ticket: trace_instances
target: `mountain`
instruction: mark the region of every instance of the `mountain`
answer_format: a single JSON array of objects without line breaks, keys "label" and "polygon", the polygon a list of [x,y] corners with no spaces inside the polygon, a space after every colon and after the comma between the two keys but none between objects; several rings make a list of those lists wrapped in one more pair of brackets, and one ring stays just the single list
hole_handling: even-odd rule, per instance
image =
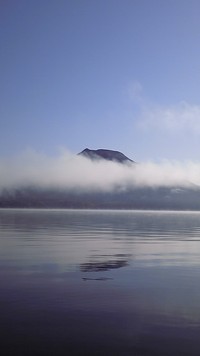
[{"label": "mountain", "polygon": [[120,163],[129,163],[127,162],[136,163],[122,153],[118,151],[110,150],[106,149],[102,149],[92,150],[87,148],[78,154],[80,155],[88,158],[93,160],[102,159],[110,161],[114,161]]}]

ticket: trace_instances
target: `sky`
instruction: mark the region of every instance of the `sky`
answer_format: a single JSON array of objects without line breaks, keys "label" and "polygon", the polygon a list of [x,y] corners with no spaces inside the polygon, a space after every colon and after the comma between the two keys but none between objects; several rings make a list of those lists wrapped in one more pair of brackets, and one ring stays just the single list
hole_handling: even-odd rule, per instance
[{"label": "sky", "polygon": [[2,0],[0,4],[0,96],[0,166],[4,160],[33,151],[50,159],[63,150],[76,154],[87,147],[92,149],[105,148],[120,151],[137,162],[163,162],[164,160],[180,162],[199,162],[200,154],[200,0],[28,0]]}]

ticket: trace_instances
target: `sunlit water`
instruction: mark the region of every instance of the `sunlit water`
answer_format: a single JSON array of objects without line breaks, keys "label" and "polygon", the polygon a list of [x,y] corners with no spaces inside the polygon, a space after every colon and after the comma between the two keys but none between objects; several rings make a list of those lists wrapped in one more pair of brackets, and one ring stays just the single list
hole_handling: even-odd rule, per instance
[{"label": "sunlit water", "polygon": [[51,210],[2,210],[0,215],[0,355],[106,355],[159,356],[200,355],[200,213],[190,212],[97,211]]}]

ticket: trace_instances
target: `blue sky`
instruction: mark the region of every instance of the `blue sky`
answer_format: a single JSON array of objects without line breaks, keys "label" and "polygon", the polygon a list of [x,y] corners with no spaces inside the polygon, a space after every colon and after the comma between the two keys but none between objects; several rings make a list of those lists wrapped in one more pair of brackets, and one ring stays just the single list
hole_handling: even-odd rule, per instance
[{"label": "blue sky", "polygon": [[1,49],[0,68],[0,89],[1,93],[0,116],[0,157],[7,157],[31,149],[53,156],[62,146],[75,154],[87,147],[94,149],[107,148],[121,151],[136,161],[182,160],[199,161],[200,153],[200,6],[200,0],[55,0],[2,0],[0,7],[0,45]]}]

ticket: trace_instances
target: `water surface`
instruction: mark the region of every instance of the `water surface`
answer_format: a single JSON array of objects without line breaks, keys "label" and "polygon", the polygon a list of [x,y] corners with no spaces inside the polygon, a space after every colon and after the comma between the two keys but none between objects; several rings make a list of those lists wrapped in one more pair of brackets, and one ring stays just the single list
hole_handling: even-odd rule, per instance
[{"label": "water surface", "polygon": [[200,324],[200,213],[196,212],[107,211],[61,210],[29,210],[1,209],[0,214],[0,337],[0,355],[7,355],[131,355],[135,356],[172,355],[200,355],[200,342],[199,338]]}]

